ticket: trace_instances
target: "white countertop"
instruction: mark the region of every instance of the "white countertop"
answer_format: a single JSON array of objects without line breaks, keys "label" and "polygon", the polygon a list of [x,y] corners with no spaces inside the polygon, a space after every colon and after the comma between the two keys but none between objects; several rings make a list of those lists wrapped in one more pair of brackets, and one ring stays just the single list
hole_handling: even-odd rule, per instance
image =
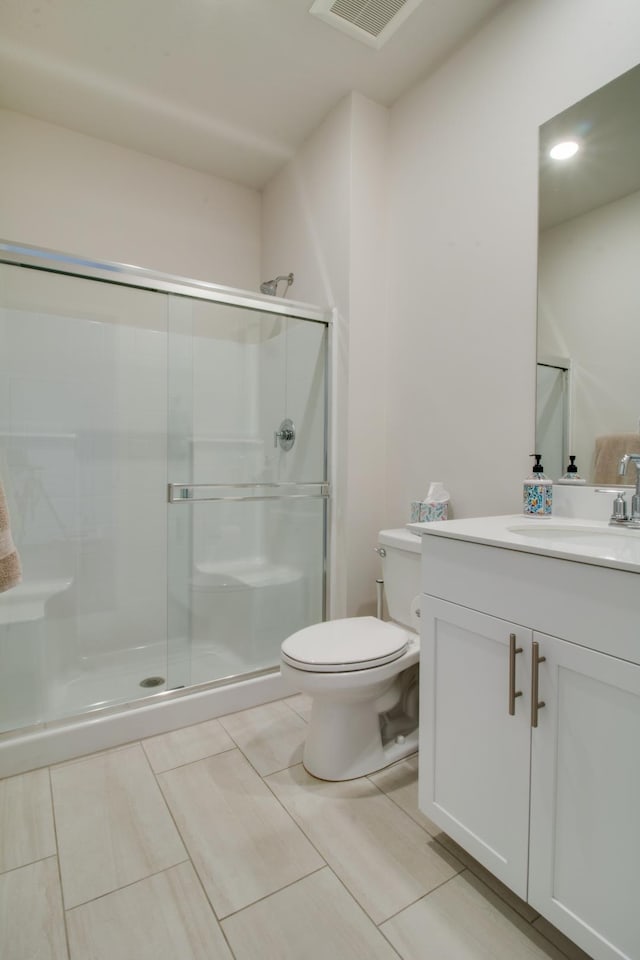
[{"label": "white countertop", "polygon": [[428,523],[408,523],[407,528],[416,534],[463,540],[523,552],[537,554],[640,573],[640,530],[610,526],[607,521],[560,517],[532,518],[520,514],[516,515],[451,520]]}]

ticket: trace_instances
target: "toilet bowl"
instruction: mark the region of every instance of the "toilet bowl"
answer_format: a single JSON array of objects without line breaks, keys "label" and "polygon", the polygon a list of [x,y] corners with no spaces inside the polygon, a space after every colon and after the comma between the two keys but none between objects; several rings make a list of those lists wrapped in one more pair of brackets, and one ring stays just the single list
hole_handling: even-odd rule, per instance
[{"label": "toilet bowl", "polygon": [[387,604],[394,623],[371,617],[348,618],[316,624],[294,633],[283,642],[281,650],[281,675],[293,689],[312,697],[312,707],[303,756],[303,763],[308,772],[322,780],[344,780],[362,776],[380,769],[416,751],[418,746],[418,687],[419,637],[417,631],[419,609],[420,538],[403,529],[380,531],[378,551],[382,558]]}]

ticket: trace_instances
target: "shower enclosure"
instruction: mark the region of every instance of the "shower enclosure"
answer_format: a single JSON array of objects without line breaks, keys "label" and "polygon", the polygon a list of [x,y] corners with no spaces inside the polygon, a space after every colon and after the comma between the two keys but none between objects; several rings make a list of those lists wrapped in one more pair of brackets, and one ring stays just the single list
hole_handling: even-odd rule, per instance
[{"label": "shower enclosure", "polygon": [[0,596],[0,731],[13,731],[155,696],[254,677],[277,667],[283,637],[324,617],[326,597],[328,317],[311,307],[111,264],[98,264],[5,243],[0,245],[0,471],[24,572],[23,583]]}]

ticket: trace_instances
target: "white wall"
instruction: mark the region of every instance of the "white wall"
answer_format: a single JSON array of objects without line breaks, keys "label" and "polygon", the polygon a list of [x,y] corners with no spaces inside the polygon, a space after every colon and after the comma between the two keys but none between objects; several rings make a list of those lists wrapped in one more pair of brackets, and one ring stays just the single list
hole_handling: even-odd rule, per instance
[{"label": "white wall", "polygon": [[374,594],[373,583],[379,569],[373,550],[380,523],[385,481],[384,426],[385,383],[384,356],[386,285],[385,261],[387,110],[355,93],[339,103],[296,155],[264,189],[262,274],[266,277],[293,271],[296,277],[290,296],[335,308],[332,357],[333,395],[332,455],[334,492],[332,526],[332,578],[331,609],[334,616],[372,611]]},{"label": "white wall", "polygon": [[573,433],[571,449],[584,476],[593,477],[594,439],[597,435],[638,432],[640,421],[640,382],[636,362],[640,354],[640,325],[637,320],[640,300],[640,191],[565,222],[541,234],[539,264],[540,279],[539,302],[539,351],[544,354],[571,358],[573,391]]},{"label": "white wall", "polygon": [[111,260],[255,291],[259,284],[260,226],[260,194],[256,191],[10,111],[0,110],[0,141],[2,145],[2,177],[0,181],[0,231],[3,238],[103,260]]},{"label": "white wall", "polygon": [[382,506],[385,500],[387,477],[386,418],[389,383],[386,365],[388,339],[393,336],[394,312],[388,312],[387,195],[389,111],[362,96],[354,96],[352,116],[350,278],[348,373],[348,430],[346,456],[347,484],[345,522],[348,537],[346,557],[349,614],[375,614],[375,578],[381,576],[380,562],[373,549],[383,522]]},{"label": "white wall", "polygon": [[[266,278],[292,271],[296,278],[289,294],[292,298],[329,306],[335,309],[335,322],[332,332],[332,407],[346,412],[347,368],[347,322],[349,300],[350,148],[351,101],[347,98],[340,102],[294,157],[263,190],[262,239],[262,273]],[[347,589],[345,516],[346,512],[346,439],[344,431],[332,430],[333,500],[330,567],[331,575],[331,608],[333,615],[343,615],[346,608]]]},{"label": "white wall", "polygon": [[454,516],[485,515],[520,510],[521,480],[527,471],[534,437],[538,125],[636,64],[639,55],[640,7],[636,0],[522,0],[507,6],[433,76],[407,94],[392,108],[391,119],[389,372],[387,423],[388,496],[380,520],[392,526],[405,520],[410,500],[423,493],[430,479],[444,480],[451,492]]},{"label": "white wall", "polygon": [[341,103],[265,190],[263,214],[263,275],[295,271],[294,297],[333,304],[338,312],[336,444],[338,523],[333,614],[371,609],[376,563],[370,552],[378,528],[406,523],[410,501],[425,494],[430,480],[443,480],[451,492],[453,516],[519,511],[522,477],[528,472],[535,427],[535,390],[538,125],[633,65],[637,58],[640,9],[634,0],[618,0],[612,5],[593,0],[521,0],[506,7],[430,78],[406,94],[391,110],[388,166],[384,160],[386,111],[356,95]]}]

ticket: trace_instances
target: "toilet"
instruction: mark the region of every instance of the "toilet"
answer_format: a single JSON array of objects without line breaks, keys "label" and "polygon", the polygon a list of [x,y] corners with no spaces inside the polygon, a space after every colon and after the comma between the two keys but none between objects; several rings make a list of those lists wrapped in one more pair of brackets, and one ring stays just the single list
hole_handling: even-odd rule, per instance
[{"label": "toilet", "polygon": [[313,699],[302,763],[309,773],[321,779],[335,781],[351,779],[371,773],[415,752],[418,747],[418,718],[419,606],[421,538],[402,528],[380,531],[378,539],[378,552],[382,558],[384,586],[391,623],[369,616],[322,622],[300,630],[287,638],[281,646],[281,675],[293,689],[308,695]]}]

